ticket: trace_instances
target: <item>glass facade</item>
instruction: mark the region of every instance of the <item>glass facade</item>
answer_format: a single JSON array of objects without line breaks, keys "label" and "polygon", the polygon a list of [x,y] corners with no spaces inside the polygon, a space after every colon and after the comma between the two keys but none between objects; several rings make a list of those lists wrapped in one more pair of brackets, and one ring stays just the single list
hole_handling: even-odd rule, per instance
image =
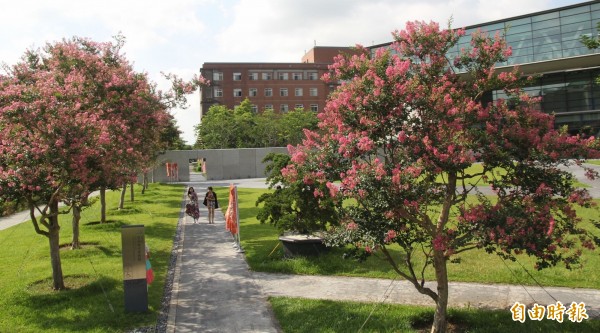
[{"label": "glass facade", "polygon": [[[564,125],[568,125],[570,131],[574,133],[579,132],[582,128],[587,128],[595,134],[600,130],[600,86],[595,82],[595,78],[600,76],[600,69],[594,69],[575,71],[569,71],[546,74],[540,77],[535,84],[525,88],[525,91],[532,96],[542,97],[540,107],[544,112],[555,114],[556,127],[560,127]],[[504,91],[494,91],[491,96],[493,99],[506,98]]]},{"label": "glass facade", "polygon": [[596,50],[589,50],[579,41],[582,35],[597,35],[597,25],[600,20],[600,3],[593,3],[574,7],[570,7],[514,19],[509,19],[504,21],[467,27],[465,36],[461,37],[457,46],[449,53],[450,57],[457,55],[459,50],[470,46],[471,34],[479,29],[491,35],[498,33],[505,36],[506,41],[512,48],[512,55],[507,62],[497,65],[514,65],[572,57],[600,52]]},{"label": "glass facade", "polygon": [[[504,37],[512,49],[512,54],[506,62],[497,64],[497,67],[540,63],[590,55],[600,54],[600,49],[590,50],[579,41],[583,35],[598,36],[597,26],[600,21],[600,2],[594,1],[498,21],[466,27],[465,34],[454,48],[449,51],[448,58],[452,59],[459,54],[459,50],[470,48],[471,34],[478,30],[493,35],[497,33]],[[567,125],[571,134],[583,131],[589,134],[600,135],[600,85],[595,82],[595,78],[600,76],[600,58],[596,64],[584,68],[576,61],[571,61],[571,64],[561,63],[560,68],[555,68],[549,73],[542,73],[534,84],[525,88],[530,95],[543,97],[540,106],[541,111],[555,115],[556,127]],[[485,96],[484,102],[506,97],[503,91],[493,91]],[[370,50],[373,55],[379,47],[390,48],[388,44],[374,47]]]}]

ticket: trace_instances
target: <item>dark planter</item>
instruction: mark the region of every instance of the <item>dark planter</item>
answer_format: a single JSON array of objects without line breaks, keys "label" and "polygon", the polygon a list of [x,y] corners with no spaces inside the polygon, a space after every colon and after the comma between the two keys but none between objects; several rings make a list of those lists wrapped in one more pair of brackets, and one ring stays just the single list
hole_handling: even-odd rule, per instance
[{"label": "dark planter", "polygon": [[303,256],[316,256],[329,250],[328,249],[323,242],[323,240],[321,237],[306,235],[288,235],[284,236],[280,236],[279,239],[283,247],[284,251],[286,257]]}]

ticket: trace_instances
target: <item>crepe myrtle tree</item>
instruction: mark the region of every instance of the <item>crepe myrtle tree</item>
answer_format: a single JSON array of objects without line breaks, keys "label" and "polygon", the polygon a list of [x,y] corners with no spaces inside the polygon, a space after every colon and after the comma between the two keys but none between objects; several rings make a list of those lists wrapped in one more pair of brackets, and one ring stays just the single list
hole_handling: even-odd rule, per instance
[{"label": "crepe myrtle tree", "polygon": [[[27,51],[19,63],[6,69],[7,75],[0,77],[0,167],[0,197],[5,198],[26,198],[35,232],[48,237],[54,289],[65,289],[59,250],[59,240],[58,205],[64,198],[69,189],[75,189],[78,185],[93,182],[96,177],[89,166],[91,161],[100,159],[101,152],[97,148],[97,136],[107,124],[100,121],[95,112],[85,107],[89,103],[93,104],[94,94],[88,94],[89,74],[86,70],[88,64],[97,60],[97,56],[91,54],[77,41],[65,41],[47,46],[43,52]],[[37,209],[40,213],[39,217],[34,214]]]},{"label": "crepe myrtle tree", "polygon": [[88,193],[98,183],[131,179],[132,168],[137,168],[136,160],[146,164],[152,153],[146,148],[162,125],[167,107],[191,88],[182,81],[173,83],[181,89],[171,94],[157,95],[143,74],[135,73],[119,51],[121,43],[99,43],[86,39],[75,37],[54,43],[49,43],[41,50],[27,51],[16,65],[4,67],[5,74],[0,75],[0,199],[24,199],[28,204],[33,226],[36,232],[48,238],[54,289],[65,289],[59,247],[59,202],[63,201],[78,209],[77,201],[85,202]]},{"label": "crepe myrtle tree", "polygon": [[[524,93],[518,69],[502,73],[494,67],[512,53],[500,35],[490,36],[480,31],[473,33],[470,47],[460,50],[455,58],[448,57],[464,30],[441,29],[437,23],[409,22],[404,30],[393,32],[394,41],[389,50],[379,50],[374,54],[358,45],[359,55],[337,57],[325,79],[342,83],[331,96],[320,118],[320,133],[308,132],[301,146],[289,147],[292,162],[282,170],[282,176],[294,181],[301,175],[304,183],[326,184],[326,193],[315,191],[314,196],[329,196],[339,202],[347,202],[340,208],[341,225],[330,229],[327,238],[328,245],[352,245],[363,253],[381,252],[397,274],[411,282],[419,292],[430,297],[436,304],[432,332],[444,332],[447,326],[448,282],[447,262],[466,250],[483,249],[509,259],[523,253],[536,259],[535,269],[541,269],[562,263],[568,268],[578,265],[582,248],[594,248],[594,237],[580,226],[574,206],[590,206],[592,202],[586,190],[573,187],[573,175],[559,167],[582,163],[580,158],[599,155],[595,138],[584,139],[553,128],[554,118],[539,111],[539,100]],[[509,97],[485,103],[484,94],[496,90],[503,90]],[[437,289],[425,286],[425,271],[433,268]],[[477,186],[488,182],[496,195],[489,197],[480,193]],[[403,251],[397,256],[388,250],[393,243],[399,245]],[[468,168],[474,163],[481,163],[482,172],[473,172]],[[596,177],[595,173],[588,169],[588,177]],[[492,172],[496,168],[504,169],[505,173]]]}]

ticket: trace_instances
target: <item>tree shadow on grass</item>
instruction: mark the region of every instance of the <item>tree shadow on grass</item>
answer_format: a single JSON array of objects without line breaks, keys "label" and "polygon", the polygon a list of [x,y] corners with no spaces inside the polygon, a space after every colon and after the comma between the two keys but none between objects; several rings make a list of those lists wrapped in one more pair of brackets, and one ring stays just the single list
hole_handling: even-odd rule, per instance
[{"label": "tree shadow on grass", "polygon": [[343,259],[347,249],[339,248],[330,248],[325,252],[315,256],[298,256],[289,258],[285,256],[284,251],[277,238],[269,239],[258,239],[244,238],[242,233],[242,241],[243,245],[246,250],[246,257],[249,264],[253,270],[258,271],[298,274],[329,275],[357,275],[370,273],[379,276],[388,276],[392,277],[396,275],[391,266],[382,259],[375,257],[369,257],[365,262],[358,262],[352,258]]},{"label": "tree shadow on grass", "polygon": [[52,279],[37,281],[29,285],[23,297],[19,297],[14,300],[15,306],[21,307],[27,310],[31,317],[28,323],[29,328],[38,328],[39,333],[48,330],[63,332],[75,332],[96,330],[101,331],[121,331],[125,328],[141,326],[148,322],[156,319],[156,314],[151,311],[144,313],[125,313],[124,304],[122,281],[106,277],[100,277],[85,275],[69,275],[64,277],[68,290],[56,291],[51,290]]}]

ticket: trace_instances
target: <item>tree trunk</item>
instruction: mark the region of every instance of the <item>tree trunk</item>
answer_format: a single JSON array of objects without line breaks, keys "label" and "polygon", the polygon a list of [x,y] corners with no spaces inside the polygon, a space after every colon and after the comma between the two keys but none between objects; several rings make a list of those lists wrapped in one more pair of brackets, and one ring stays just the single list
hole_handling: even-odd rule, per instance
[{"label": "tree trunk", "polygon": [[141,193],[144,194],[147,188],[148,184],[148,174],[149,173],[145,172],[143,174],[142,186],[142,190]]},{"label": "tree trunk", "polygon": [[133,202],[134,202],[134,182],[133,182],[129,185],[131,185],[130,190],[130,201]]},{"label": "tree trunk", "polygon": [[81,206],[80,206],[76,203],[75,202],[72,206],[73,215],[72,222],[72,242],[71,249],[80,249],[79,232],[80,231],[79,226],[80,221],[81,217]]},{"label": "tree trunk", "polygon": [[50,248],[50,254],[52,271],[53,285],[53,290],[61,290],[65,289],[60,256],[60,242],[59,237],[60,227],[58,221],[58,202],[49,202],[51,217],[48,218],[49,228],[48,232],[48,236]]},{"label": "tree trunk", "polygon": [[438,296],[431,333],[445,333],[447,328],[447,316],[448,294],[448,279],[446,261],[443,251],[434,250],[434,265],[437,283],[437,292]]},{"label": "tree trunk", "polygon": [[106,223],[106,189],[105,187],[101,187],[100,192],[101,213],[101,223]]},{"label": "tree trunk", "polygon": [[120,198],[120,202],[118,208],[119,209],[123,209],[124,207],[124,203],[127,187],[127,183],[124,183],[122,188]]}]

